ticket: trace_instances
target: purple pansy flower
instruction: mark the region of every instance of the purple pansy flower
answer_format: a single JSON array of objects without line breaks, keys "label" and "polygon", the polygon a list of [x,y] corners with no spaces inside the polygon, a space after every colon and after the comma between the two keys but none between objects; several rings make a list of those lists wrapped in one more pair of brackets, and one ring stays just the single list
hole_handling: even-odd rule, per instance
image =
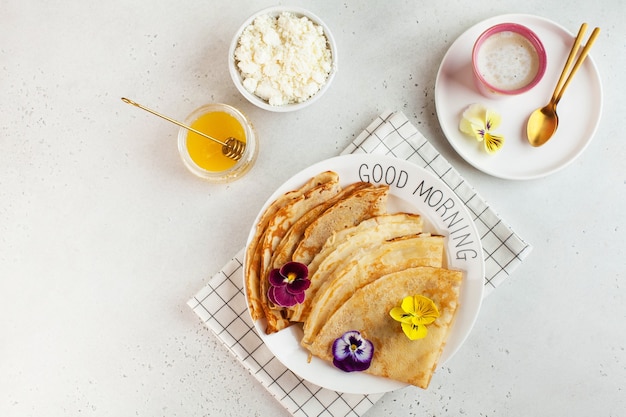
[{"label": "purple pansy flower", "polygon": [[374,346],[370,341],[362,337],[359,331],[352,330],[345,333],[334,341],[332,348],[333,356],[333,364],[338,368],[346,372],[361,371],[368,369],[371,363],[374,352]]},{"label": "purple pansy flower", "polygon": [[270,301],[277,306],[286,307],[290,307],[303,302],[305,298],[305,291],[310,287],[310,281],[308,277],[308,269],[306,265],[298,262],[288,262],[279,269],[273,269],[269,275],[269,280],[270,286],[267,294]]}]

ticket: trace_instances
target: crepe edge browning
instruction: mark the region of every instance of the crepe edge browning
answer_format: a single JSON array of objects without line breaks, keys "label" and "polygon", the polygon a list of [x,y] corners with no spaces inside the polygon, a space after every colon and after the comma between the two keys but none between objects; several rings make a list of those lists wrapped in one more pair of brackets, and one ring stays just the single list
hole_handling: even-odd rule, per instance
[{"label": "crepe edge browning", "polygon": [[315,187],[306,192],[291,203],[281,208],[270,221],[263,236],[259,250],[261,250],[259,280],[260,284],[259,293],[267,327],[266,332],[271,333],[281,330],[290,324],[282,317],[282,308],[273,305],[269,300],[267,294],[269,287],[269,275],[272,268],[272,257],[281,241],[295,223],[310,211],[326,201],[333,198],[341,192],[341,188],[338,182],[328,182]]},{"label": "crepe edge browning", "polygon": [[259,249],[259,244],[266,230],[268,223],[277,212],[284,206],[301,195],[315,187],[328,182],[338,182],[339,178],[338,174],[332,171],[326,171],[314,176],[310,179],[298,189],[286,192],[270,203],[260,216],[256,226],[254,234],[250,240],[245,254],[244,277],[244,284],[246,289],[249,311],[252,318],[255,321],[263,317],[263,309],[260,302],[259,270],[261,253]]},{"label": "crepe edge browning", "polygon": [[[355,225],[366,219],[379,215],[386,212],[386,200],[388,193],[388,186],[378,186],[368,183],[355,183],[346,187],[346,193],[339,193],[339,197],[330,197],[331,204],[320,203],[325,209],[305,228],[301,238],[294,251],[290,260],[308,265],[310,254],[316,251],[318,247],[322,245],[333,231],[347,228]],[[262,304],[265,308],[266,328],[266,333],[270,334],[281,330],[293,324],[288,318],[289,312],[288,308],[273,305],[264,298],[269,287],[268,281],[269,269],[262,272],[260,276]]]}]

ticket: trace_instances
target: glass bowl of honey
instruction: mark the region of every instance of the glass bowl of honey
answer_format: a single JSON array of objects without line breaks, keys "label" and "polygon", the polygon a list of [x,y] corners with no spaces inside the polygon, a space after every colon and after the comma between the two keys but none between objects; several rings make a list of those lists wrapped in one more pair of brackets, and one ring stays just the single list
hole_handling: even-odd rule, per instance
[{"label": "glass bowl of honey", "polygon": [[240,159],[236,160],[224,155],[221,145],[187,129],[181,128],[178,135],[178,149],[184,163],[191,172],[201,178],[211,182],[220,183],[232,181],[239,178],[249,171],[255,161],[258,154],[258,139],[251,123],[239,110],[229,105],[218,103],[204,105],[193,111],[185,120],[185,124],[196,130],[223,142],[232,137],[246,144]]}]

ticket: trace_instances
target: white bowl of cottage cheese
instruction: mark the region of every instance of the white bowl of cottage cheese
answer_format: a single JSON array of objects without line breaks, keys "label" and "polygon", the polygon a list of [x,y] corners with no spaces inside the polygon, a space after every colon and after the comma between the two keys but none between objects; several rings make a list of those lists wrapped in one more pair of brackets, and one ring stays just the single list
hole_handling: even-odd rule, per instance
[{"label": "white bowl of cottage cheese", "polygon": [[235,34],[229,49],[229,69],[232,80],[239,91],[250,102],[263,109],[276,112],[295,111],[307,106],[319,99],[329,87],[337,69],[337,48],[333,37],[327,26],[313,13],[301,8],[281,6],[261,10],[247,19]]}]

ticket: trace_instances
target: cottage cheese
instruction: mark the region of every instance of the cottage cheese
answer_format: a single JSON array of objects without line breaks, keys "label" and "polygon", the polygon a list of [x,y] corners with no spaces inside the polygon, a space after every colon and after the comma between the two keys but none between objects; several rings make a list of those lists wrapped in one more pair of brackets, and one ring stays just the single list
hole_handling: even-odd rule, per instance
[{"label": "cottage cheese", "polygon": [[235,51],[235,61],[243,79],[243,86],[249,91],[274,106],[303,102],[318,92],[328,78],[332,67],[331,52],[322,27],[315,24],[306,17],[298,17],[291,13],[284,12],[277,16],[264,15],[256,18],[242,33]]}]

